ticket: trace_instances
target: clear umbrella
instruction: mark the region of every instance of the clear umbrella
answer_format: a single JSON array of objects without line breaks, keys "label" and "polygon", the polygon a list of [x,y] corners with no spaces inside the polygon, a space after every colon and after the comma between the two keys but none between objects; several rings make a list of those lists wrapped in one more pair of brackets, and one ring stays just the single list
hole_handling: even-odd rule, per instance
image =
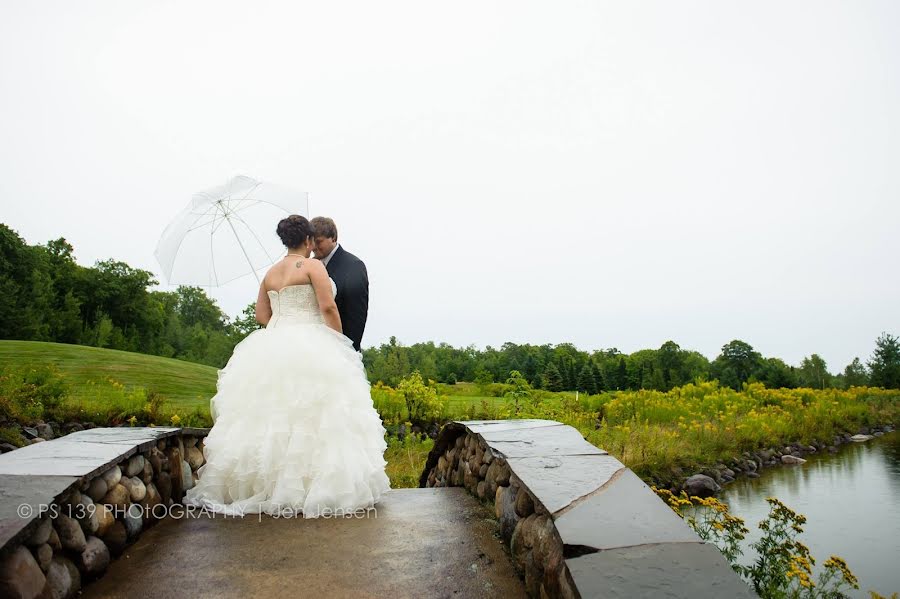
[{"label": "clear umbrella", "polygon": [[284,249],[275,232],[278,221],[291,213],[308,217],[308,194],[242,176],[236,176],[225,184],[194,194],[191,201],[163,232],[156,249],[155,255],[169,284],[219,286],[252,273],[259,280],[259,271],[269,266],[283,254]]}]

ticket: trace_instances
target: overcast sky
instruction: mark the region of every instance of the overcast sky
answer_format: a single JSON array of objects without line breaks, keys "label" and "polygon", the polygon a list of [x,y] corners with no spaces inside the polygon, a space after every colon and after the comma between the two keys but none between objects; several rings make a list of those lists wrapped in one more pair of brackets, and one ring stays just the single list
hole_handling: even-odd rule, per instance
[{"label": "overcast sky", "polygon": [[[900,3],[890,0],[720,2],[311,2],[2,2],[0,9],[0,218],[32,244],[63,236],[73,244],[80,264],[112,257],[159,274],[153,254],[158,237],[194,193],[241,174],[311,192],[311,212],[335,218],[343,246],[367,262],[372,297],[364,347],[396,336],[405,344],[428,340],[499,347],[503,342],[572,343],[583,349],[659,347],[667,338],[712,357],[734,337],[794,364],[816,351],[837,371],[855,356],[868,357],[881,330],[900,333],[900,201]],[[256,298],[254,278],[209,291],[232,316]]]}]

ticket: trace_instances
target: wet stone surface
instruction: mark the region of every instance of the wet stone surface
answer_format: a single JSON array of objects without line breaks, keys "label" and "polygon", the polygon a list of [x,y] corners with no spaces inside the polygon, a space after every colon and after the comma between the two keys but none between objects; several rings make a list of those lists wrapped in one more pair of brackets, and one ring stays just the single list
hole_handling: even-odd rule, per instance
[{"label": "wet stone surface", "polygon": [[555,524],[565,544],[602,549],[625,547],[651,543],[698,542],[698,538],[691,528],[654,494],[652,490],[631,471],[626,469],[602,491],[586,498],[556,517]]},{"label": "wet stone surface", "polygon": [[486,431],[481,433],[482,438],[486,441],[493,450],[498,451],[508,458],[551,456],[556,457],[578,455],[605,455],[606,452],[587,442],[577,430],[568,426],[548,426],[526,429],[509,429],[502,431]]},{"label": "wet stone surface", "polygon": [[[13,546],[27,537],[36,524],[41,506],[50,504],[53,498],[79,483],[79,477],[68,476],[0,475],[0,547]],[[27,504],[27,508],[20,507]]]},{"label": "wet stone surface", "polygon": [[513,473],[539,500],[551,514],[565,508],[580,498],[592,493],[609,482],[615,473],[625,468],[616,458],[606,455],[577,455],[579,456],[511,458],[507,461]]},{"label": "wet stone surface", "polygon": [[564,560],[582,597],[602,597],[612,599],[642,597],[717,599],[724,598],[752,598],[756,596],[744,582],[735,574],[714,545],[699,543],[667,543],[656,545],[647,545],[600,552]]},{"label": "wet stone surface", "polygon": [[754,596],[714,545],[707,545],[643,481],[614,457],[587,442],[576,428],[546,420],[451,422],[440,432],[420,480],[421,486],[447,487],[460,486],[494,503],[495,514],[502,525],[501,536],[509,546],[531,597],[569,597],[577,592],[583,597],[748,597]]},{"label": "wet stone surface", "polygon": [[98,443],[127,444],[142,444],[148,442],[154,442],[158,439],[174,435],[180,430],[176,428],[160,427],[118,427],[114,428],[97,428],[74,432],[66,436],[64,440],[71,441]]},{"label": "wet stone surface", "polygon": [[102,443],[71,441],[65,437],[60,439],[31,445],[0,455],[0,474],[75,476],[91,476],[121,459],[135,453],[138,449],[131,443]]},{"label": "wet stone surface", "polygon": [[481,433],[501,431],[533,429],[544,427],[556,427],[565,426],[558,422],[550,420],[536,419],[520,419],[518,420],[491,420],[469,421],[457,421],[457,423],[464,425],[466,429],[474,433]]}]

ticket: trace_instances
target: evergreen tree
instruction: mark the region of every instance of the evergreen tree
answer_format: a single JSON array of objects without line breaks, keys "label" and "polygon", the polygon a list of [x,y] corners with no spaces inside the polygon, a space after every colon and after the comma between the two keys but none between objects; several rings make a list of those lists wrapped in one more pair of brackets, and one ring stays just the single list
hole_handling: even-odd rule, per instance
[{"label": "evergreen tree", "polygon": [[578,376],[577,383],[577,390],[583,392],[593,395],[597,393],[596,385],[594,379],[594,374],[589,364],[585,364],[582,368]]},{"label": "evergreen tree", "polygon": [[893,389],[900,388],[900,339],[884,331],[876,341],[876,348],[868,364],[870,371],[870,385]]},{"label": "evergreen tree", "polygon": [[627,367],[626,361],[624,356],[621,356],[619,359],[616,378],[616,390],[623,390],[628,388],[628,384]]},{"label": "evergreen tree", "polygon": [[592,376],[594,383],[594,387],[598,393],[604,391],[606,387],[604,381],[601,370],[593,360],[590,361]]},{"label": "evergreen tree", "polygon": [[549,391],[555,392],[563,390],[563,380],[559,370],[555,363],[550,362],[545,368],[542,377],[542,384],[543,388]]}]

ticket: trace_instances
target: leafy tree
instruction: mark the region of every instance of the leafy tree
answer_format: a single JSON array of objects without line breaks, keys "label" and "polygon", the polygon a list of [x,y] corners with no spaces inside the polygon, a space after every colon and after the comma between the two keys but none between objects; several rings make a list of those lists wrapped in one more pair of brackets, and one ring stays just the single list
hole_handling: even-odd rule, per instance
[{"label": "leafy tree", "polygon": [[493,383],[494,379],[492,373],[482,366],[478,366],[475,371],[474,382],[476,383],[483,394],[489,385]]},{"label": "leafy tree", "polygon": [[264,327],[256,319],[256,303],[254,302],[244,308],[240,315],[233,321],[232,326],[235,334],[240,341],[254,331]]},{"label": "leafy tree", "polygon": [[797,377],[793,368],[780,359],[776,358],[766,358],[762,362],[755,375],[756,380],[763,383],[768,388],[793,388],[797,387]]},{"label": "leafy tree", "polygon": [[876,341],[876,348],[868,364],[870,372],[870,383],[874,386],[895,389],[900,388],[900,339],[884,331]]},{"label": "leafy tree", "polygon": [[827,371],[826,361],[817,354],[813,354],[803,359],[799,371],[799,375],[801,384],[806,387],[818,389],[823,389],[830,384],[831,375]]},{"label": "leafy tree", "polygon": [[762,358],[760,354],[754,350],[750,344],[739,340],[733,340],[722,347],[722,352],[711,365],[712,375],[725,385],[737,390],[741,389],[742,385],[749,380],[752,374],[761,366]]},{"label": "leafy tree", "polygon": [[846,389],[854,386],[865,386],[869,384],[869,374],[866,366],[862,363],[858,357],[855,357],[851,363],[847,365],[844,371],[844,385]]},{"label": "leafy tree", "polygon": [[433,385],[426,385],[419,371],[415,371],[409,376],[401,380],[396,389],[403,395],[407,410],[410,423],[429,423],[440,415],[441,405],[437,397],[436,390]]},{"label": "leafy tree", "polygon": [[533,390],[531,386],[521,373],[516,370],[512,370],[505,383],[511,388],[505,393],[505,397],[513,402],[514,410],[514,414],[518,415],[520,411],[521,403],[532,399]]}]

